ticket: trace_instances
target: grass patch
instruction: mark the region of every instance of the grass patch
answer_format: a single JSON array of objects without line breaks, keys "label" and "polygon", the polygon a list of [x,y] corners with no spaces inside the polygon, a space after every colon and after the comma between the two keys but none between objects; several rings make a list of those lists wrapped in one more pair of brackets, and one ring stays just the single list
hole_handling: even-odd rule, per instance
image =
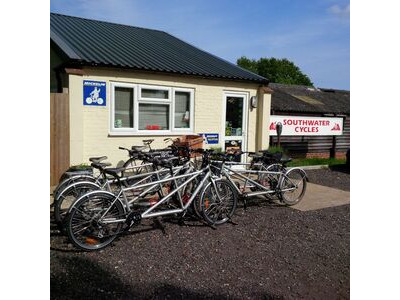
[{"label": "grass patch", "polygon": [[326,165],[331,166],[345,164],[346,160],[345,159],[325,158],[305,158],[303,159],[294,159],[289,163],[288,164],[289,167],[303,166],[322,165]]}]

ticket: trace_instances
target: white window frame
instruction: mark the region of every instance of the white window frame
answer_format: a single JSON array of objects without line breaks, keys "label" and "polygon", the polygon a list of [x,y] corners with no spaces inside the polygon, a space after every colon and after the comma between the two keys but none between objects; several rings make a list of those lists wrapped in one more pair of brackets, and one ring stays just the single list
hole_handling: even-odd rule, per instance
[{"label": "white window frame", "polygon": [[[163,135],[165,136],[170,135],[193,134],[194,130],[194,89],[190,88],[186,88],[152,85],[148,85],[131,83],[111,82],[110,87],[111,102],[110,109],[110,118],[109,135],[112,136],[148,135]],[[169,105],[169,130],[139,130],[139,104],[154,104]],[[134,102],[133,106],[134,112],[133,116],[134,120],[133,128],[115,128],[115,87],[122,87],[134,89]],[[186,92],[190,93],[190,128],[175,128],[175,92]],[[168,99],[156,98],[145,98],[141,97],[141,93],[142,89],[164,90],[168,91]]]},{"label": "white window frame", "polygon": [[[248,147],[248,127],[249,111],[248,107],[249,97],[249,93],[247,92],[224,90],[222,100],[222,105],[223,109],[222,114],[222,123],[221,125],[222,131],[220,135],[221,139],[221,147],[224,152],[225,150],[225,141],[240,139],[242,142],[242,151],[247,151]],[[240,138],[236,136],[225,136],[226,122],[226,103],[228,97],[238,97],[243,98],[243,106],[242,135]],[[241,156],[241,162],[247,162],[247,154]],[[243,166],[239,166],[238,169],[243,168]]]},{"label": "white window frame", "polygon": [[[121,83],[116,83],[112,82],[114,83],[110,83],[110,91],[111,99],[113,99],[109,102],[111,103],[110,108],[111,113],[110,116],[110,133],[112,133],[118,135],[122,135],[135,131],[137,127],[136,122],[137,114],[135,114],[135,113],[137,109],[136,105],[137,105],[135,100],[137,97],[137,86],[131,84]],[[116,128],[115,125],[115,87],[129,88],[133,89],[134,93],[133,94],[133,100],[132,98],[134,111],[133,118],[134,120],[133,124],[133,128]]]},{"label": "white window frame", "polygon": [[[189,132],[193,132],[194,124],[194,91],[193,89],[183,88],[173,88],[172,95],[173,98],[172,103],[172,107],[173,111],[172,114],[173,118],[172,122],[173,126],[171,127],[173,131],[177,131],[186,133]],[[190,118],[189,123],[189,128],[176,128],[175,125],[175,92],[186,92],[190,94],[190,112],[189,110]]]}]

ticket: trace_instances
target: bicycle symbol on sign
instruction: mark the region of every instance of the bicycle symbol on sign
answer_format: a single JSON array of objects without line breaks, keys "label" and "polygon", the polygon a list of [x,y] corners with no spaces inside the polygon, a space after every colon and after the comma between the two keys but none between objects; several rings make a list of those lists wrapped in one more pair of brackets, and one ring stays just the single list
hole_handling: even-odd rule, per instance
[{"label": "bicycle symbol on sign", "polygon": [[98,103],[96,104],[102,105],[104,101],[103,99],[99,97],[101,89],[96,87],[95,87],[93,91],[90,93],[90,97],[87,97],[85,100],[87,104]]}]

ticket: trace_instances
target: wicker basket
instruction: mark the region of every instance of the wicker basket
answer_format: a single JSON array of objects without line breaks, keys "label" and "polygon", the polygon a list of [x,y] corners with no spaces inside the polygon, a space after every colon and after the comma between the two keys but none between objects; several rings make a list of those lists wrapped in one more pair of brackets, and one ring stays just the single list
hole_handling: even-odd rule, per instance
[{"label": "wicker basket", "polygon": [[[198,149],[203,148],[203,141],[204,141],[203,137],[196,135],[185,135],[178,138],[174,141],[174,145],[179,146],[184,146],[188,147],[192,150],[194,149]],[[198,156],[201,154],[196,153],[192,153],[191,156],[192,157]]]}]

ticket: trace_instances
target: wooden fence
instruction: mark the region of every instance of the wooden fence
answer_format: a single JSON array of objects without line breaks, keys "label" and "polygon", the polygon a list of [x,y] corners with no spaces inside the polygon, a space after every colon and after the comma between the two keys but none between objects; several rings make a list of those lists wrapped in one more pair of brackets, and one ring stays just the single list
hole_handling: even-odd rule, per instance
[{"label": "wooden fence", "polygon": [[62,173],[70,166],[70,145],[69,138],[70,140],[69,125],[69,95],[64,93],[51,93],[50,96],[50,186],[58,185],[57,184]]}]

